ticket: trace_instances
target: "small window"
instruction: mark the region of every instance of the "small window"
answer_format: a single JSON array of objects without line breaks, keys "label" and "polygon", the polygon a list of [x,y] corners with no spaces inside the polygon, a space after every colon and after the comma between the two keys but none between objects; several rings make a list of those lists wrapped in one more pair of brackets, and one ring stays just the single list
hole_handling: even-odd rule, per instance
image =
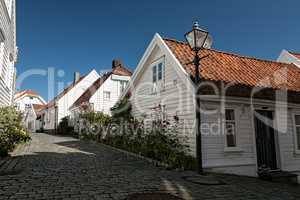
[{"label": "small window", "polygon": [[163,91],[164,89],[164,66],[163,62],[157,62],[152,68],[152,78],[153,84],[152,93],[154,93],[154,94],[158,91]]},{"label": "small window", "polygon": [[96,110],[94,108],[94,103],[90,103],[89,106],[90,110],[92,111]]},{"label": "small window", "polygon": [[157,65],[153,66],[152,71],[153,69],[153,83],[156,83],[157,79],[157,66],[155,66]]},{"label": "small window", "polygon": [[163,69],[162,65],[163,67],[162,63],[159,63],[158,66],[158,79],[157,77],[158,81],[162,80],[163,75],[163,71],[162,67]]},{"label": "small window", "polygon": [[111,96],[111,93],[108,91],[104,91],[104,99],[106,100],[110,100]]},{"label": "small window", "polygon": [[128,81],[120,81],[120,93],[121,95],[124,91],[127,85]]},{"label": "small window", "polygon": [[297,150],[300,150],[300,115],[295,115],[295,124],[296,138],[296,142]]},{"label": "small window", "polygon": [[236,141],[236,129],[235,114],[233,109],[226,109],[225,112],[225,129],[226,143],[227,147],[235,147],[237,146]]}]

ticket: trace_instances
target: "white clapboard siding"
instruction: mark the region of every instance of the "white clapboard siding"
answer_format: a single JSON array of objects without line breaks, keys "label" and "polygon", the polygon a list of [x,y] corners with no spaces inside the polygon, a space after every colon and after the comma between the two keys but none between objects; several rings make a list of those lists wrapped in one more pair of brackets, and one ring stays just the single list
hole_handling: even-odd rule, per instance
[{"label": "white clapboard siding", "polygon": [[[235,109],[236,119],[236,128],[237,146],[239,150],[235,152],[230,152],[226,151],[226,146],[223,126],[222,123],[225,117],[221,114],[220,105],[216,103],[210,105],[210,109],[213,108],[217,110],[217,113],[209,114],[202,114],[202,123],[206,123],[211,127],[214,125],[219,124],[218,128],[213,129],[213,132],[209,133],[209,131],[204,132],[202,137],[204,166],[207,167],[223,166],[224,167],[228,166],[251,165],[255,165],[256,161],[255,160],[256,158],[254,148],[254,141],[253,137],[254,132],[252,124],[252,116],[246,111],[242,112],[241,106],[237,104],[226,104],[225,107],[231,108]],[[205,102],[206,106],[210,103]]]},{"label": "white clapboard siding", "polygon": [[99,74],[94,70],[93,70],[88,74],[78,83],[67,93],[58,101],[58,123],[63,118],[70,115],[70,113],[69,109],[74,103],[90,86],[99,78]]},{"label": "white clapboard siding", "polygon": [[[281,166],[283,170],[290,171],[300,172],[300,154],[297,154],[295,150],[296,150],[295,142],[296,138],[295,135],[294,122],[293,118],[295,113],[300,114],[300,110],[295,109],[291,109],[289,113],[288,111],[287,118],[288,116],[287,120],[284,119],[286,116],[284,112],[281,112],[277,111],[277,117],[282,120],[278,120],[276,121],[283,122],[287,121],[287,131],[283,133],[279,133],[278,135],[279,139],[279,143],[281,158]],[[279,126],[285,126],[285,124],[279,124]]]},{"label": "white clapboard siding", "polygon": [[[172,120],[173,116],[177,115],[182,124],[179,128],[179,133],[185,133],[189,139],[188,143],[192,152],[190,153],[194,154],[195,147],[193,142],[194,138],[194,128],[193,130],[195,116],[194,107],[192,99],[192,95],[191,91],[187,87],[185,81],[187,80],[182,80],[178,75],[172,63],[172,59],[164,54],[157,46],[153,51],[145,63],[145,67],[141,77],[137,81],[135,84],[135,88],[132,92],[131,100],[133,108],[132,111],[133,116],[141,120],[146,114],[146,118],[151,118],[151,108],[160,104],[166,106],[166,113],[169,120]],[[152,94],[152,63],[159,59],[164,60],[165,66],[165,90],[156,94]],[[177,84],[174,84],[174,80],[176,80]]]},{"label": "white clapboard siding", "polygon": [[[115,75],[110,75],[106,80],[95,93],[91,97],[89,102],[93,104],[94,106],[95,111],[100,111],[105,113],[106,114],[111,115],[111,113],[110,109],[115,105],[118,100],[120,95],[121,95],[120,86],[120,81],[117,79],[115,79],[111,78]],[[104,92],[110,92],[110,99],[108,99],[104,98]],[[130,77],[128,76],[122,76],[122,80],[126,80],[129,81]]]},{"label": "white clapboard siding", "polygon": [[11,17],[10,17],[5,4],[4,0],[0,0],[0,30],[4,36],[5,39],[2,45],[0,40],[0,106],[5,106],[12,105],[13,101],[13,98],[15,90],[15,74],[16,72],[15,67],[15,63],[17,60],[16,34],[15,13],[15,0],[12,0]]},{"label": "white clapboard siding", "polygon": [[[74,103],[99,77],[99,74],[94,70],[93,70],[89,73],[68,92],[58,100],[57,105],[57,119],[56,124],[58,125],[62,118],[63,118],[70,115],[70,111],[69,109]],[[45,113],[45,122],[44,129],[48,130],[52,130],[55,129],[55,112],[54,105],[46,110],[42,111]]]}]

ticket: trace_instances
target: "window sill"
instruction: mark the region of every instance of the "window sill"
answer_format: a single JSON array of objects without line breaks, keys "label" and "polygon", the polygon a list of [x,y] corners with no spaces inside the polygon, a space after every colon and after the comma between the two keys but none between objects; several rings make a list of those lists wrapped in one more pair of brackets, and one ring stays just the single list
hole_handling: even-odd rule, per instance
[{"label": "window sill", "polygon": [[244,151],[240,148],[238,147],[225,147],[224,150],[224,152],[228,153],[226,152],[230,153],[233,152],[231,153],[236,153],[234,152],[239,153]]}]

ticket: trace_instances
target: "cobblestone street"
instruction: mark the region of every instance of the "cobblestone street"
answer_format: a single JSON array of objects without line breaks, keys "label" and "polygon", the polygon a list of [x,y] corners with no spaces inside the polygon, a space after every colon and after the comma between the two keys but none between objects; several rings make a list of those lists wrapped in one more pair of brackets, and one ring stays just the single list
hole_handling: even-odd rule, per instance
[{"label": "cobblestone street", "polygon": [[114,199],[126,199],[128,194],[150,192],[168,192],[185,199],[261,199],[300,199],[300,187],[296,186],[292,186],[280,183],[272,183],[252,178],[233,176],[217,175],[217,178],[226,183],[223,185],[201,185],[190,182],[181,177],[195,174],[191,172],[183,172],[169,171],[154,166],[143,160],[129,156],[100,144],[89,143],[71,138],[44,134],[33,134],[32,140],[17,156],[19,160],[18,166],[22,168],[19,174],[11,175],[0,175],[0,199]]}]

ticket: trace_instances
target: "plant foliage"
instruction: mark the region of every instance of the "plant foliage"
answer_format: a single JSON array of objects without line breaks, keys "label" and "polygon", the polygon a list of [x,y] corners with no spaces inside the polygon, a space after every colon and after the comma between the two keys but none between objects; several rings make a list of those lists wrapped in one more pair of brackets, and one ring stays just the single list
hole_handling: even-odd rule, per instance
[{"label": "plant foliage", "polygon": [[6,156],[9,152],[13,150],[18,143],[28,141],[30,138],[29,134],[25,131],[22,125],[22,117],[20,113],[15,110],[15,108],[11,107],[4,107],[0,108],[0,157],[2,156]]}]

